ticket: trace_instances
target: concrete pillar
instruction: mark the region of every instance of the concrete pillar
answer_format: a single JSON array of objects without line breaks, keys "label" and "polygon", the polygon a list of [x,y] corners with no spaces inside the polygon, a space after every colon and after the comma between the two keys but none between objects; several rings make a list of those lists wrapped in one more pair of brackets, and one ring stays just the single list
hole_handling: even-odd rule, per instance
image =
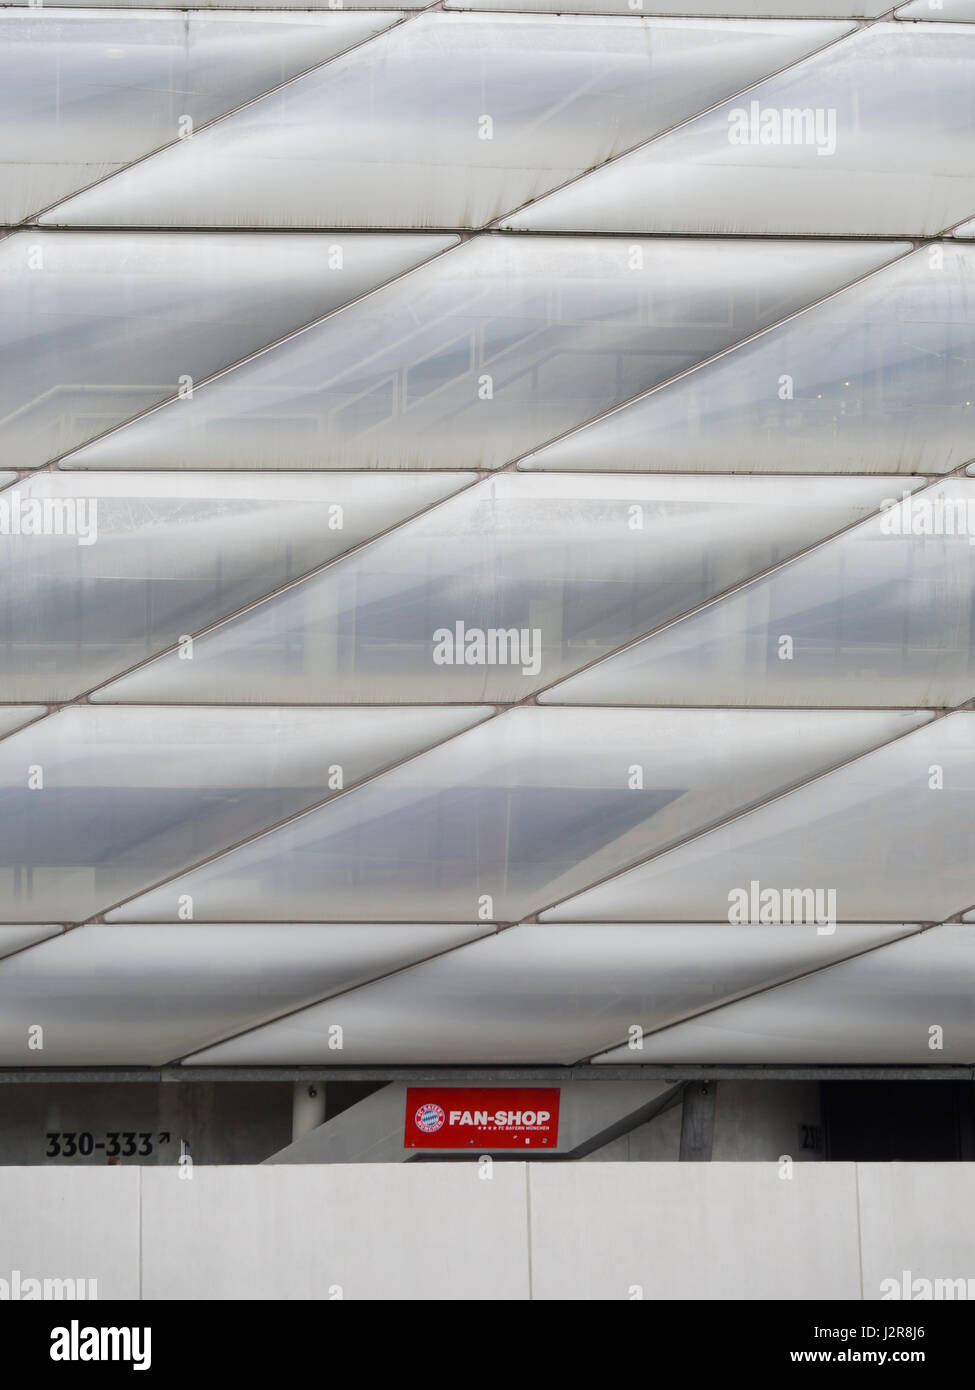
[{"label": "concrete pillar", "polygon": [[714,1134],[716,1081],[695,1081],[687,1083],[684,1090],[679,1157],[681,1161],[711,1161]]},{"label": "concrete pillar", "polygon": [[325,1085],[321,1082],[296,1082],[293,1089],[292,1124],[292,1143],[324,1122],[326,1113]]}]

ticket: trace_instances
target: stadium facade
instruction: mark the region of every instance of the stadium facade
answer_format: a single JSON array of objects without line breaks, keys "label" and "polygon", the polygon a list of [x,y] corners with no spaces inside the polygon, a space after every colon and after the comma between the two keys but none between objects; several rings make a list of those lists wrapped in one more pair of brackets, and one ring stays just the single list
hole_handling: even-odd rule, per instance
[{"label": "stadium facade", "polygon": [[589,0],[424,6],[172,7],[2,7],[0,218],[0,584],[0,1163],[28,1167],[400,1163],[529,1148],[532,1158],[767,1161],[829,1162],[975,1158],[975,608],[975,0],[913,0],[892,11],[871,0]]}]

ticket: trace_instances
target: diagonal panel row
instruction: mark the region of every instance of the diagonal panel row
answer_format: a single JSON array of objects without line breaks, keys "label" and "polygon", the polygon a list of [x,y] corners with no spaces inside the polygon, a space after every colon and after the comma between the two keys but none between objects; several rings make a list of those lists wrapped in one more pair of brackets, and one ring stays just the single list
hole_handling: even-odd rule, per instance
[{"label": "diagonal panel row", "polygon": [[[323,468],[498,467],[520,456],[525,469],[693,472],[948,472],[975,456],[975,248],[967,242],[943,242],[906,254],[908,243],[810,243],[483,236],[458,247],[377,293],[67,456],[65,466],[100,468]],[[9,441],[36,463],[54,450],[24,433],[49,428],[47,410],[63,416],[59,439],[95,433],[87,419],[72,420],[70,390],[60,413],[51,396],[55,364],[29,350],[7,385]],[[98,340],[87,381],[119,355]],[[172,348],[156,379],[176,381],[181,359]],[[23,353],[23,331],[12,323],[11,352]]]},{"label": "diagonal panel row", "polygon": [[[909,249],[908,243],[826,243],[663,241],[485,235],[473,239],[372,295],[207,382],[128,425],[68,455],[72,467],[241,468],[497,468],[887,264]],[[452,243],[446,238],[382,238],[376,253],[405,267]],[[947,332],[965,331],[965,300],[948,319]],[[349,277],[326,274],[328,286],[348,299]],[[264,312],[248,288],[242,299],[259,322]],[[176,398],[176,372],[191,368],[173,365],[169,395]],[[353,252],[370,243],[352,236]],[[118,354],[98,344],[108,361]],[[52,370],[41,362],[39,381]],[[940,323],[946,306],[934,305]]]},{"label": "diagonal panel row", "polygon": [[[517,921],[719,821],[923,724],[929,716],[914,712],[620,711],[609,721],[601,711],[524,708],[502,713],[368,783],[106,913],[107,921],[170,921],[182,915],[200,921],[280,920],[287,921]],[[34,873],[30,911],[24,898],[12,900],[8,920],[52,920],[58,878]],[[33,743],[26,736],[15,736],[0,746],[7,767]],[[32,839],[43,847],[43,797],[36,797]],[[162,713],[179,722],[187,711],[128,710],[148,722]],[[143,866],[159,856],[152,840],[137,848]],[[137,787],[146,775],[135,760],[127,768],[129,782]],[[98,710],[111,729],[124,710]],[[29,797],[13,788],[8,795],[18,812]],[[405,710],[378,712],[386,720],[400,720]],[[330,720],[330,711],[308,712],[308,719]],[[116,792],[106,784],[104,802],[113,805]],[[234,737],[233,721],[226,721],[226,738]]]},{"label": "diagonal panel row", "polygon": [[[854,956],[856,965],[884,954],[887,944],[918,930],[908,925],[877,927],[844,924],[828,939],[809,926],[785,928],[699,924],[643,926],[581,924],[557,928],[534,925],[514,928],[295,1013],[188,1057],[188,1065],[309,1064],[327,1058],[329,1039],[340,1029],[343,1064],[383,1063],[394,1057],[403,1064],[572,1064],[606,1048],[609,1039],[626,1043],[605,1061],[677,1060],[642,1035],[704,1010]],[[969,1024],[966,1042],[975,1044],[975,1032]]]},{"label": "diagonal panel row", "polygon": [[393,474],[375,491],[375,475],[120,474],[40,475],[0,492],[2,699],[58,702],[109,682],[91,697],[98,702],[270,704],[516,702],[536,692],[554,704],[953,706],[975,694],[971,649],[975,482],[954,478],[898,499],[896,478],[702,478],[507,474],[470,486],[470,474]]},{"label": "diagonal panel row", "polygon": [[[425,1065],[610,1064],[970,1064],[975,1060],[975,1033],[970,1002],[975,934],[962,926],[840,924],[826,937],[810,925],[618,924],[529,925],[495,933],[485,926],[416,923],[404,925],[235,923],[226,925],[88,926],[61,935],[55,927],[0,928],[0,1065],[161,1065],[184,1056],[187,1065]],[[27,1048],[38,1027],[43,1028],[43,1052]]]},{"label": "diagonal panel row", "polygon": [[[715,20],[460,14],[439,12],[415,17],[208,128],[60,205],[42,218],[49,225],[283,227],[480,227],[850,32],[851,24],[819,21]],[[344,20],[362,26],[365,15]]]},{"label": "diagonal panel row", "polygon": [[[67,463],[81,467],[496,467],[532,449],[526,468],[690,471],[943,472],[969,459],[975,450],[975,301],[971,291],[974,250],[960,241],[924,248],[871,275],[905,250],[906,244],[659,241],[482,237],[438,257],[452,239],[408,236],[275,237],[22,233],[1,242],[0,437],[8,464],[29,468],[70,451]],[[432,263],[264,353],[265,346],[432,257]],[[199,382],[250,352],[260,354],[206,385]],[[169,397],[176,399],[120,430],[117,425]],[[793,318],[786,317],[826,294],[832,297]]]},{"label": "diagonal panel row", "polygon": [[[171,133],[171,146],[56,206],[41,219],[53,226],[481,228],[494,222],[520,230],[829,235],[936,235],[971,217],[975,204],[973,95],[969,78],[975,35],[969,24],[881,22],[852,33],[850,23],[815,20],[656,19],[441,12],[416,16],[184,140]],[[366,15],[337,17],[362,26]]]},{"label": "diagonal panel row", "polygon": [[[858,955],[917,930],[909,926],[841,926],[829,940],[809,928],[682,926],[531,926],[494,934],[489,927],[420,923],[404,925],[239,923],[222,925],[86,926],[0,962],[0,1066],[36,1064],[40,1055],[26,1046],[32,1030],[42,1027],[44,1065],[160,1065],[195,1051],[191,1062],[225,1064],[338,1064],[575,1062],[619,1040],[678,1021],[699,1010]],[[0,927],[0,952],[8,935],[20,939],[28,928]],[[636,1049],[625,1060],[647,1060]]]},{"label": "diagonal panel row", "polygon": [[[750,576],[875,511],[896,484],[896,479],[636,478],[631,475],[523,475],[507,473],[481,482],[335,564],[174,650],[112,683],[92,697],[95,701],[202,703],[399,703],[469,701],[516,702]],[[47,679],[31,667],[31,642],[24,631],[12,633],[1,688],[23,691],[23,698],[44,698]],[[118,653],[144,629],[142,585],[116,605],[111,628]],[[73,575],[89,564],[59,540],[41,565],[66,564]],[[33,538],[19,545],[26,582],[40,595],[33,559],[39,553]],[[81,644],[63,652],[65,676],[79,663],[88,671],[97,654]],[[7,623],[25,622],[37,634],[36,612],[15,607]],[[395,496],[398,475],[387,475],[382,486]],[[343,497],[343,488],[320,484],[323,495]],[[124,549],[138,543],[139,531],[121,536]],[[424,474],[407,495],[419,500]],[[96,573],[105,573],[101,555],[91,556]],[[254,527],[274,518],[261,509]],[[139,474],[128,484],[138,496]]]},{"label": "diagonal panel row", "polygon": [[923,722],[924,713],[626,711],[609,723],[597,710],[521,709],[492,718],[490,707],[278,709],[74,706],[8,735],[0,744],[0,922],[83,921],[122,903],[112,920],[469,920],[516,920]]},{"label": "diagonal panel row", "polygon": [[393,1058],[402,1065],[568,1065],[592,1058],[597,1065],[765,1063],[769,1065],[916,1065],[975,1062],[975,1031],[971,1010],[975,936],[963,926],[841,923],[827,936],[808,926],[733,926],[709,923],[595,924],[514,927],[501,933],[461,924],[311,924],[237,923],[211,927],[162,923],[123,927],[90,926],[61,935],[55,927],[0,926],[0,1066],[25,1066],[39,1061],[26,1040],[42,1028],[44,1065],[163,1065],[183,1055],[188,1066],[386,1065]]},{"label": "diagonal panel row", "polygon": [[[540,912],[547,921],[780,921],[789,910],[850,921],[943,920],[975,902],[975,851],[970,812],[975,786],[975,715],[957,712],[927,725],[922,712],[620,711],[610,724],[595,710],[520,709],[503,715],[343,796],[123,905],[109,920],[166,922],[183,911],[200,920],[474,920],[515,921]],[[28,914],[13,897],[7,920],[57,917],[57,874],[32,880],[36,910]],[[5,763],[13,746],[28,747],[30,730],[5,742]],[[151,841],[138,853],[151,862],[155,851]]]}]

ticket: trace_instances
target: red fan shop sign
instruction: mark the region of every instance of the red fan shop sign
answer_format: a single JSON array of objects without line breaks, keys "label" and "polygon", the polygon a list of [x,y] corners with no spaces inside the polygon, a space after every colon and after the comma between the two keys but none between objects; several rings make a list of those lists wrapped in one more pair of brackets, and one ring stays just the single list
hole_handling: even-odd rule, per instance
[{"label": "red fan shop sign", "polygon": [[410,1087],[407,1091],[404,1146],[408,1148],[452,1149],[509,1149],[554,1148],[557,1144],[560,1091],[556,1088],[537,1089]]}]

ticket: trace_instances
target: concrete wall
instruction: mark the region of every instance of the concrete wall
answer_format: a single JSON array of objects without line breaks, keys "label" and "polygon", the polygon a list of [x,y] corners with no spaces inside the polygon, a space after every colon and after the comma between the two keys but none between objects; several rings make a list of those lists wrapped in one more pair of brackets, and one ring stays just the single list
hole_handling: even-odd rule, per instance
[{"label": "concrete wall", "polygon": [[[123,1166],[166,1166],[176,1162],[182,1142],[196,1164],[250,1164],[262,1162],[401,1162],[415,1155],[403,1147],[406,1086],[375,1083],[328,1083],[325,1087],[328,1123],[291,1148],[293,1083],[50,1083],[31,1085],[0,1085],[0,1165],[105,1166],[110,1134],[137,1134],[136,1152],[123,1155]],[[785,1154],[800,1162],[823,1156],[802,1147],[802,1139],[821,1126],[819,1086],[815,1083],[721,1081],[716,1089],[713,1161],[772,1161]],[[569,1152],[618,1120],[638,1117],[640,1106],[671,1092],[667,1083],[601,1080],[562,1083],[559,1152]],[[681,1112],[679,1105],[603,1144],[589,1157],[607,1161],[677,1161],[680,1144]],[[74,1154],[63,1141],[59,1153],[51,1153],[50,1134],[74,1135]],[[96,1146],[88,1155],[77,1150],[78,1136],[88,1134]],[[148,1153],[141,1136],[150,1135]]]},{"label": "concrete wall", "polygon": [[785,1155],[798,1162],[821,1160],[825,1157],[823,1150],[807,1147],[822,1136],[820,1085],[816,1082],[752,1082],[720,1081],[716,1088],[713,1161],[750,1161],[773,1160]]},{"label": "concrete wall", "polygon": [[975,1164],[551,1163],[195,1166],[189,1179],[168,1168],[11,1168],[0,1170],[0,1277],[98,1279],[98,1298],[477,1299],[880,1298],[884,1279],[975,1279],[975,1236],[969,1214],[975,1204]]},{"label": "concrete wall", "polygon": [[[741,1082],[721,1080],[716,1087],[712,1162],[772,1161],[787,1155],[797,1162],[822,1160],[822,1121],[819,1083],[813,1082]],[[592,1160],[622,1162],[675,1161],[679,1160],[682,1113],[680,1103],[605,1145],[588,1157]],[[818,1139],[821,1147],[812,1147]]]},{"label": "concrete wall", "polygon": [[[123,1166],[175,1164],[182,1142],[196,1163],[256,1164],[291,1140],[293,1087],[290,1083],[151,1083],[99,1084],[46,1082],[42,1084],[0,1085],[0,1165],[49,1165],[57,1167],[106,1166],[111,1133],[118,1134],[121,1149],[125,1132],[137,1137],[125,1147],[136,1151],[122,1158]],[[88,1156],[77,1150],[81,1134],[91,1135],[92,1151]],[[52,1153],[51,1133],[60,1135],[58,1154]]]}]

